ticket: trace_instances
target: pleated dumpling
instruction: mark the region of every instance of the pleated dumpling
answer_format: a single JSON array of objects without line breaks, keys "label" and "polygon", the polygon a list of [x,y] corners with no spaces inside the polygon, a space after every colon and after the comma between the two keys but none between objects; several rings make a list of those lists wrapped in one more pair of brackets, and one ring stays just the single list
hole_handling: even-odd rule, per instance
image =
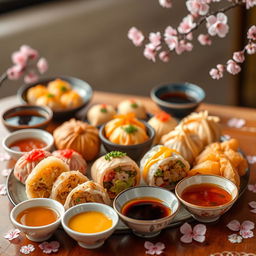
[{"label": "pleated dumpling", "polygon": [[184,126],[181,125],[177,127],[172,131],[162,137],[161,141],[164,146],[168,147],[177,151],[191,164],[192,164],[194,160],[199,154],[202,150],[203,149],[203,145],[201,140],[198,136],[198,135],[192,132]]},{"label": "pleated dumpling", "polygon": [[47,198],[50,196],[52,188],[54,183],[61,173],[70,171],[70,170],[67,164],[66,164],[61,160],[53,156],[51,156],[41,161],[33,170],[28,177],[26,181],[26,193],[28,198]]},{"label": "pleated dumpling", "polygon": [[50,198],[54,199],[58,201],[64,205],[65,202],[67,197],[71,190],[78,186],[78,185],[88,181],[88,178],[78,171],[68,171],[70,172],[65,172],[60,175],[54,183],[52,188],[52,192],[51,193]]},{"label": "pleated dumpling", "polygon": [[84,183],[79,185],[70,192],[67,197],[66,201],[64,205],[65,209],[67,209],[73,206],[84,203],[90,202],[94,202],[101,203],[109,205],[111,204],[111,202],[107,193],[105,189],[100,185],[99,184],[92,181],[88,181]]},{"label": "pleated dumpling", "polygon": [[185,126],[193,132],[198,134],[199,137],[203,143],[204,147],[205,146],[213,142],[219,141],[221,136],[221,130],[220,121],[219,117],[215,116],[212,116],[208,115],[208,111],[202,111],[198,113],[193,113],[188,116],[181,121],[181,124]]}]

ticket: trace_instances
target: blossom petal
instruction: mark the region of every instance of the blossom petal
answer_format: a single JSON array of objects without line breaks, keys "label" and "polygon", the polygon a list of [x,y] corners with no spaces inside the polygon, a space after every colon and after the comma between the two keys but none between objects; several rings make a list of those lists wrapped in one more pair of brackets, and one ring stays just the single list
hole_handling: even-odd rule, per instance
[{"label": "blossom petal", "polygon": [[201,236],[205,235],[206,231],[206,226],[203,224],[198,224],[196,225],[195,225],[193,229],[193,233],[196,235],[200,235]]},{"label": "blossom petal", "polygon": [[161,250],[162,252],[165,248],[165,244],[161,242],[158,242],[154,245],[156,246],[158,251]]},{"label": "blossom petal", "polygon": [[250,238],[254,236],[253,231],[249,230],[240,230],[239,234],[244,238]]},{"label": "blossom petal", "polygon": [[192,228],[190,224],[186,223],[184,223],[180,228],[180,232],[183,234],[191,234],[192,232]]},{"label": "blossom petal", "polygon": [[236,234],[232,234],[228,236],[228,240],[232,243],[241,243],[243,239],[242,236]]},{"label": "blossom petal", "polygon": [[241,224],[241,225],[240,229],[243,230],[250,230],[254,229],[255,225],[252,221],[247,220],[245,221]]},{"label": "blossom petal", "polygon": [[227,224],[227,226],[230,230],[235,231],[239,231],[240,229],[240,222],[236,220],[233,220]]},{"label": "blossom petal", "polygon": [[250,210],[250,212],[255,213],[256,213],[256,208],[252,210]]},{"label": "blossom petal", "polygon": [[149,249],[153,247],[154,245],[154,244],[148,241],[145,241],[144,245],[145,249]]},{"label": "blossom petal", "polygon": [[205,235],[194,235],[193,238],[194,240],[201,243],[205,241]]},{"label": "blossom petal", "polygon": [[256,201],[252,201],[248,203],[250,207],[255,208],[256,208]]},{"label": "blossom petal", "polygon": [[187,235],[183,235],[180,239],[181,242],[186,243],[191,243],[192,241],[192,235],[190,234],[185,234]]}]

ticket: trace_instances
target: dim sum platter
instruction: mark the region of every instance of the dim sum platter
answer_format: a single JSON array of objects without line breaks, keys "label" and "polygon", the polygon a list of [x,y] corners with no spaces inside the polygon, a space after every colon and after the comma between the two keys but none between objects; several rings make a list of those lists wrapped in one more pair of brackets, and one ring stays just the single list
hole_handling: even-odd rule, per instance
[{"label": "dim sum platter", "polygon": [[[27,200],[27,198],[25,190],[25,186],[16,179],[12,169],[12,171],[8,177],[7,182],[7,192],[9,199],[13,205],[16,205],[21,202]],[[192,217],[190,213],[182,206],[181,206],[177,214],[168,227],[172,227],[176,226],[185,221],[189,221]],[[250,173],[250,169],[248,168],[245,175],[241,177],[241,182],[239,194],[241,196],[245,190],[248,184]],[[120,221],[117,227],[117,228],[116,232],[120,233],[129,231],[129,229],[125,224]]]}]

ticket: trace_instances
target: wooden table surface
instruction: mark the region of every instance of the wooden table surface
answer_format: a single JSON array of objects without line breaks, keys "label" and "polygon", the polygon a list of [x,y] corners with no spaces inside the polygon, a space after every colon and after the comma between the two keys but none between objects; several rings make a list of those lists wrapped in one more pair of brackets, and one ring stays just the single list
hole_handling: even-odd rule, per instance
[{"label": "wooden table surface", "polygon": [[[241,252],[252,253],[249,255],[256,255],[256,237],[245,239],[240,243],[233,244],[228,241],[228,235],[235,233],[229,230],[226,226],[230,220],[236,219],[240,221],[248,220],[256,222],[256,214],[250,212],[249,201],[256,201],[256,194],[246,189],[245,193],[241,196],[235,205],[216,223],[206,225],[207,227],[206,239],[204,243],[193,242],[189,244],[185,244],[180,241],[181,234],[178,227],[163,230],[159,236],[148,240],[154,243],[158,242],[162,242],[167,246],[162,255],[192,255],[196,256],[207,255],[226,255],[215,253],[228,252],[238,252],[231,255],[247,255]],[[205,109],[209,110],[210,114],[220,116],[223,129],[223,133],[238,139],[242,150],[246,155],[256,155],[256,110],[236,107],[201,104],[200,110]],[[123,234],[115,234],[110,237],[101,248],[90,250],[84,249],[78,246],[75,241],[68,237],[60,227],[50,240],[56,240],[60,242],[61,246],[59,251],[54,255],[85,255],[92,256],[107,255],[111,256],[120,255],[147,255],[144,246],[145,239],[139,238],[135,236],[130,232]],[[7,196],[0,196],[0,256],[7,256],[22,255],[19,248],[24,245],[31,244],[35,245],[35,251],[29,255],[45,255],[38,247],[38,243],[29,241],[22,233],[20,242],[16,244],[11,243],[3,237],[13,227],[9,219],[9,214],[12,207],[8,200]],[[99,92],[95,92],[91,103],[107,103],[116,104],[122,100],[133,97],[141,99],[145,104],[148,112],[154,113],[159,110],[155,104],[148,98],[134,96],[130,95],[128,96]],[[0,100],[0,114],[9,107],[19,104],[18,99],[15,96],[6,98]],[[233,128],[227,127],[227,120],[233,117],[246,119],[246,125],[242,128]],[[250,184],[256,184],[256,166],[250,164]],[[14,161],[0,162],[0,170],[13,167]],[[1,122],[0,127],[0,139],[1,141],[8,132]],[[0,184],[5,183],[6,178],[0,175]],[[195,221],[190,224],[194,225],[198,222]],[[1,145],[0,152],[4,152]]]}]

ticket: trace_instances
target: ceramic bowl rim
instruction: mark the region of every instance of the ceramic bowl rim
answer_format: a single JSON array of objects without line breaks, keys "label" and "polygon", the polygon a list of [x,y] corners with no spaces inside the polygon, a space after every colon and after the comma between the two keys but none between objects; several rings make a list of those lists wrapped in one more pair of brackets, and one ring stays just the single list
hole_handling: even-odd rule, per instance
[{"label": "ceramic bowl rim", "polygon": [[[153,101],[157,102],[160,105],[164,106],[164,107],[181,109],[185,109],[194,107],[203,101],[205,97],[205,91],[199,86],[192,83],[184,82],[186,83],[180,83],[176,82],[178,83],[173,83],[160,85],[156,86],[151,89],[150,95]],[[202,95],[197,98],[195,98],[195,102],[191,103],[173,103],[167,102],[161,99],[156,95],[158,91],[159,90],[166,87],[173,86],[178,86],[180,85],[186,87],[193,90],[194,91],[201,91]],[[180,90],[175,90],[178,91],[183,91],[182,89]]]},{"label": "ceramic bowl rim", "polygon": [[[1,117],[2,119],[2,121],[7,128],[10,127],[13,129],[19,129],[17,130],[26,129],[39,128],[45,126],[52,120],[53,116],[53,112],[50,108],[46,106],[42,106],[30,104],[19,104],[21,105],[16,105],[9,108],[4,111]],[[23,108],[26,109],[31,110],[35,109],[36,112],[40,112],[36,110],[37,108],[40,109],[46,113],[44,116],[46,119],[46,120],[40,123],[33,125],[15,125],[11,124],[6,121],[6,117],[10,112],[10,115],[13,111],[15,114],[15,110],[18,109],[23,110]]]},{"label": "ceramic bowl rim", "polygon": [[[46,137],[47,137],[47,142],[45,139],[44,141],[46,144],[46,146],[40,149],[44,150],[48,149],[46,148],[52,147],[54,143],[54,139],[52,135],[48,132],[44,130],[35,128],[30,128],[32,129],[23,129],[15,131],[7,135],[6,135],[2,141],[2,145],[4,149],[8,152],[12,153],[10,154],[22,155],[27,152],[25,152],[12,150],[7,144],[6,141],[12,137],[20,134],[34,132],[38,133],[38,135],[42,134],[43,132]],[[29,137],[30,136],[26,137],[29,138]],[[41,137],[39,136],[38,136],[39,138]]]},{"label": "ceramic bowl rim", "polygon": [[[63,225],[64,230],[67,230],[68,232],[74,234],[72,235],[87,237],[95,237],[100,235],[104,235],[108,233],[110,231],[115,229],[117,225],[119,220],[119,216],[118,215],[114,209],[108,205],[100,203],[92,202],[90,203],[84,203],[76,205],[66,210],[61,219],[62,227]],[[66,216],[69,212],[74,211],[76,208],[90,206],[94,206],[92,205],[97,205],[98,207],[107,208],[116,216],[116,220],[115,223],[112,224],[111,227],[103,231],[95,233],[84,233],[76,231],[68,227],[68,226],[64,220]],[[104,211],[94,210],[100,212],[104,214]],[[86,211],[81,211],[81,213],[84,212],[88,212]],[[111,218],[113,222],[115,221],[113,220],[115,219]],[[74,214],[72,217],[75,216]]]},{"label": "ceramic bowl rim", "polygon": [[[113,203],[113,207],[120,217],[120,218],[130,222],[134,224],[149,225],[160,223],[166,221],[175,217],[179,210],[181,205],[176,195],[172,192],[164,188],[155,186],[148,186],[145,185],[141,186],[137,186],[128,188],[119,193],[114,199]],[[124,215],[116,208],[116,204],[118,197],[130,190],[138,188],[138,187],[140,188],[159,189],[166,191],[173,195],[178,204],[176,211],[173,211],[171,208],[171,214],[163,218],[158,219],[154,220],[139,220],[128,217]],[[168,208],[170,208],[169,205]]]},{"label": "ceramic bowl rim", "polygon": [[[199,174],[197,175],[183,178],[181,181],[179,181],[175,187],[175,193],[177,197],[182,203],[188,207],[196,209],[195,208],[202,210],[217,210],[228,207],[230,205],[231,205],[237,200],[239,192],[237,187],[233,182],[226,178],[221,176],[211,175],[207,175]],[[209,177],[219,178],[224,180],[233,186],[234,186],[236,195],[235,193],[235,195],[233,199],[228,202],[224,204],[216,206],[201,206],[190,203],[181,198],[180,192],[179,194],[177,190],[177,189],[180,185],[183,182],[188,179],[195,177],[196,176],[204,176]],[[189,185],[189,186],[199,184],[197,183]],[[226,191],[227,191],[224,187],[220,186]],[[210,183],[212,182],[204,182],[206,183]],[[216,183],[212,183],[212,184],[215,184],[216,186]],[[181,194],[183,192],[182,190]]]},{"label": "ceramic bowl rim", "polygon": [[110,146],[118,147],[121,149],[131,149],[145,146],[150,141],[154,139],[156,134],[154,128],[149,124],[145,121],[141,120],[139,121],[145,124],[147,130],[147,134],[150,135],[148,139],[145,142],[137,144],[130,145],[126,145],[118,144],[112,142],[106,138],[105,133],[105,127],[107,123],[102,125],[101,126],[99,130],[99,136],[103,143],[105,143],[109,145]]},{"label": "ceramic bowl rim", "polygon": [[[25,229],[35,230],[40,229],[48,228],[53,226],[61,222],[62,216],[64,215],[65,211],[64,207],[62,204],[55,200],[50,198],[32,198],[21,202],[15,206],[13,208],[10,213],[10,217],[12,222],[19,227]],[[32,226],[24,225],[20,223],[17,221],[16,220],[13,215],[15,210],[22,205],[27,203],[31,201],[51,201],[53,202],[61,208],[62,208],[63,212],[59,212],[58,210],[58,216],[57,220],[49,224],[40,226]],[[28,207],[28,208],[35,207],[37,206],[30,206],[32,207]],[[57,211],[56,209],[53,210]]]}]

